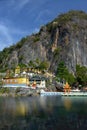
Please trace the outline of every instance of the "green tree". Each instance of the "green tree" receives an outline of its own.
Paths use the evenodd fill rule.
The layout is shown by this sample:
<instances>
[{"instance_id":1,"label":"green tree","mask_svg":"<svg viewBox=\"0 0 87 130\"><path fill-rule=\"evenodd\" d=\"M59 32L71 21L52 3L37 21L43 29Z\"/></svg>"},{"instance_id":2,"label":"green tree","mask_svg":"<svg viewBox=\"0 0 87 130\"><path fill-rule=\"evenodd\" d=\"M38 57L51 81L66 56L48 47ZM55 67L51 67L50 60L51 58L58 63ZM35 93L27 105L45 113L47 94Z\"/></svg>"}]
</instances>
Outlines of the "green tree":
<instances>
[{"instance_id":1,"label":"green tree","mask_svg":"<svg viewBox=\"0 0 87 130\"><path fill-rule=\"evenodd\" d=\"M49 67L49 62L47 61L42 61L38 67L39 69L43 71L48 69Z\"/></svg>"},{"instance_id":2,"label":"green tree","mask_svg":"<svg viewBox=\"0 0 87 130\"><path fill-rule=\"evenodd\" d=\"M20 49L25 42L26 42L28 38L26 37L25 37L21 39L15 46L16 49Z\"/></svg>"},{"instance_id":3,"label":"green tree","mask_svg":"<svg viewBox=\"0 0 87 130\"><path fill-rule=\"evenodd\" d=\"M31 59L28 64L29 66L30 67L35 68L37 66L35 64Z\"/></svg>"},{"instance_id":4,"label":"green tree","mask_svg":"<svg viewBox=\"0 0 87 130\"><path fill-rule=\"evenodd\" d=\"M26 64L22 63L17 64L21 67L19 68L23 68L27 67Z\"/></svg>"},{"instance_id":5,"label":"green tree","mask_svg":"<svg viewBox=\"0 0 87 130\"><path fill-rule=\"evenodd\" d=\"M73 84L75 82L75 78L72 73L69 72L63 61L61 61L58 66L57 70L57 74L55 75L57 75L57 79L60 79L60 81L66 80L65 81L69 82L69 84Z\"/></svg>"},{"instance_id":6,"label":"green tree","mask_svg":"<svg viewBox=\"0 0 87 130\"><path fill-rule=\"evenodd\" d=\"M39 35L35 35L34 40L33 38L33 42L36 42L40 40L40 39Z\"/></svg>"},{"instance_id":7,"label":"green tree","mask_svg":"<svg viewBox=\"0 0 87 130\"><path fill-rule=\"evenodd\" d=\"M39 60L41 59L36 58L35 62L37 62L35 63L39 65L41 61Z\"/></svg>"},{"instance_id":8,"label":"green tree","mask_svg":"<svg viewBox=\"0 0 87 130\"><path fill-rule=\"evenodd\" d=\"M57 71L57 75L61 80L65 78L65 74L67 74L67 69L63 61L61 61L58 66Z\"/></svg>"},{"instance_id":9,"label":"green tree","mask_svg":"<svg viewBox=\"0 0 87 130\"><path fill-rule=\"evenodd\" d=\"M78 83L79 81L79 84L83 85L83 86L87 84L87 67L78 65L76 65L76 78Z\"/></svg>"}]
</instances>

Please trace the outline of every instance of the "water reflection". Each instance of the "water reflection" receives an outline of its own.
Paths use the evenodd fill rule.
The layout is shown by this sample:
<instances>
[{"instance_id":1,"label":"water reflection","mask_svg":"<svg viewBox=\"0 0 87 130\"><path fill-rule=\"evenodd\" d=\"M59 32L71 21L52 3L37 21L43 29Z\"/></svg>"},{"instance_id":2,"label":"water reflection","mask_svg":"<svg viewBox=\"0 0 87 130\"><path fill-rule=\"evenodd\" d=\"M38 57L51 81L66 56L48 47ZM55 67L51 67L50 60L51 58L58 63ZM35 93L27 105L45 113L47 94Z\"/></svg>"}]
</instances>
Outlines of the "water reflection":
<instances>
[{"instance_id":1,"label":"water reflection","mask_svg":"<svg viewBox=\"0 0 87 130\"><path fill-rule=\"evenodd\" d=\"M62 101L64 106L66 110L71 110L69 111L73 110L77 110L77 111L81 110L85 109L83 110L87 112L87 109L84 108L87 107L87 97L62 97Z\"/></svg>"},{"instance_id":2,"label":"water reflection","mask_svg":"<svg viewBox=\"0 0 87 130\"><path fill-rule=\"evenodd\" d=\"M65 106L66 110L70 110L72 106L72 100L71 102L70 98L66 98L65 96L64 101L64 108Z\"/></svg>"},{"instance_id":3,"label":"water reflection","mask_svg":"<svg viewBox=\"0 0 87 130\"><path fill-rule=\"evenodd\" d=\"M87 100L86 98L82 98L62 97L53 97L47 96L49 97L43 96L45 97L29 97L11 98L0 98L0 130L59 130L57 129L62 130L66 129L71 130L78 129L83 130L87 130Z\"/></svg>"},{"instance_id":4,"label":"water reflection","mask_svg":"<svg viewBox=\"0 0 87 130\"><path fill-rule=\"evenodd\" d=\"M0 117L2 115L6 115L4 114L9 113L11 117L12 115L15 116L25 116L26 114L30 114L35 113L35 114L42 110L43 111L49 113L47 112L52 112L53 110L53 103L49 98L47 102L47 97L36 97L38 98L33 97L31 98L5 98L7 99L3 98L2 99L2 100L1 104L2 108L0 108L0 111L2 111L2 113L0 113ZM55 102L54 103L55 105Z\"/></svg>"}]
</instances>

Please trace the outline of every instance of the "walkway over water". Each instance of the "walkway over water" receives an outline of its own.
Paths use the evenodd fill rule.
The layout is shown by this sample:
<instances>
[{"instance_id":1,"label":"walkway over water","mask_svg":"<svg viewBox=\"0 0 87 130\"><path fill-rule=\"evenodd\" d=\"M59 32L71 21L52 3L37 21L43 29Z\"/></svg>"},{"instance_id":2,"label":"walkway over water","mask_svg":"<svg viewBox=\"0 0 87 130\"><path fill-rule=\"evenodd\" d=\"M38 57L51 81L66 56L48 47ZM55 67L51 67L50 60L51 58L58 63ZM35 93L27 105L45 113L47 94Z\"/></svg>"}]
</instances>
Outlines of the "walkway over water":
<instances>
[{"instance_id":1,"label":"walkway over water","mask_svg":"<svg viewBox=\"0 0 87 130\"><path fill-rule=\"evenodd\" d=\"M48 95L54 96L52 95L65 96L87 96L87 92L78 92L80 91L76 92L46 92L43 90L41 90L41 95L45 95L43 96Z\"/></svg>"}]
</instances>

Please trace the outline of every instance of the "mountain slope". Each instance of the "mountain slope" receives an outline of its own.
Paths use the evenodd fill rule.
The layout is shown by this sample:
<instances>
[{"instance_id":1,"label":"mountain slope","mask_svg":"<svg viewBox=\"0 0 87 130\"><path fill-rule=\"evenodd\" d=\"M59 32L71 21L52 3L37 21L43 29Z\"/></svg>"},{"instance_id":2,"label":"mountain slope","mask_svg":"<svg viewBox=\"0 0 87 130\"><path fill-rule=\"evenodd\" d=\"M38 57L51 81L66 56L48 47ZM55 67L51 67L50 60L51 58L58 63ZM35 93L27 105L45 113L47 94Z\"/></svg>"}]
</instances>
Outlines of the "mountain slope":
<instances>
[{"instance_id":1,"label":"mountain slope","mask_svg":"<svg viewBox=\"0 0 87 130\"><path fill-rule=\"evenodd\" d=\"M0 53L0 67L1 69L6 68L10 68L14 67L19 64L24 64L28 66L30 62L30 61L34 61L38 59L40 60L38 61L48 61L49 63L49 68L52 72L56 72L58 65L61 62L59 61L64 61L66 65L70 72L75 72L75 68L77 64L80 64L82 66L87 66L87 23L87 14L81 11L71 11L65 14L62 14L51 22L44 26L40 29L39 33L35 34L32 35L22 39L22 40L15 45L10 46L12 47L6 48L1 52Z\"/></svg>"}]
</instances>

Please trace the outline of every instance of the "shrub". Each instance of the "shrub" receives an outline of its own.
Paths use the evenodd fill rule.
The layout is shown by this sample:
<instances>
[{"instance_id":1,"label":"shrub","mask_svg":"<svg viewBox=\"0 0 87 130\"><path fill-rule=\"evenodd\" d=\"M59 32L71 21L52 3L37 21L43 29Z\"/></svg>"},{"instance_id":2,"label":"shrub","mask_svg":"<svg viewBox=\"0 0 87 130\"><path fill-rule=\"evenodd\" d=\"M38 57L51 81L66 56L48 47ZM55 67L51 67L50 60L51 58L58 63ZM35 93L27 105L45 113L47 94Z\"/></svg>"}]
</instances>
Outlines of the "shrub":
<instances>
[{"instance_id":1,"label":"shrub","mask_svg":"<svg viewBox=\"0 0 87 130\"><path fill-rule=\"evenodd\" d=\"M40 40L40 37L39 36L35 36L33 40L33 42L36 42Z\"/></svg>"},{"instance_id":2,"label":"shrub","mask_svg":"<svg viewBox=\"0 0 87 130\"><path fill-rule=\"evenodd\" d=\"M54 52L54 57L58 56L61 50L61 48L59 47L55 49Z\"/></svg>"},{"instance_id":3,"label":"shrub","mask_svg":"<svg viewBox=\"0 0 87 130\"><path fill-rule=\"evenodd\" d=\"M21 90L20 86L19 88L18 86L15 91L16 94L20 92Z\"/></svg>"},{"instance_id":4,"label":"shrub","mask_svg":"<svg viewBox=\"0 0 87 130\"><path fill-rule=\"evenodd\" d=\"M4 88L0 88L0 92L1 94L5 93L9 93L10 92L9 88L2 87Z\"/></svg>"},{"instance_id":5,"label":"shrub","mask_svg":"<svg viewBox=\"0 0 87 130\"><path fill-rule=\"evenodd\" d=\"M48 69L49 67L49 62L47 61L42 61L38 67L39 69L43 71Z\"/></svg>"}]
</instances>

